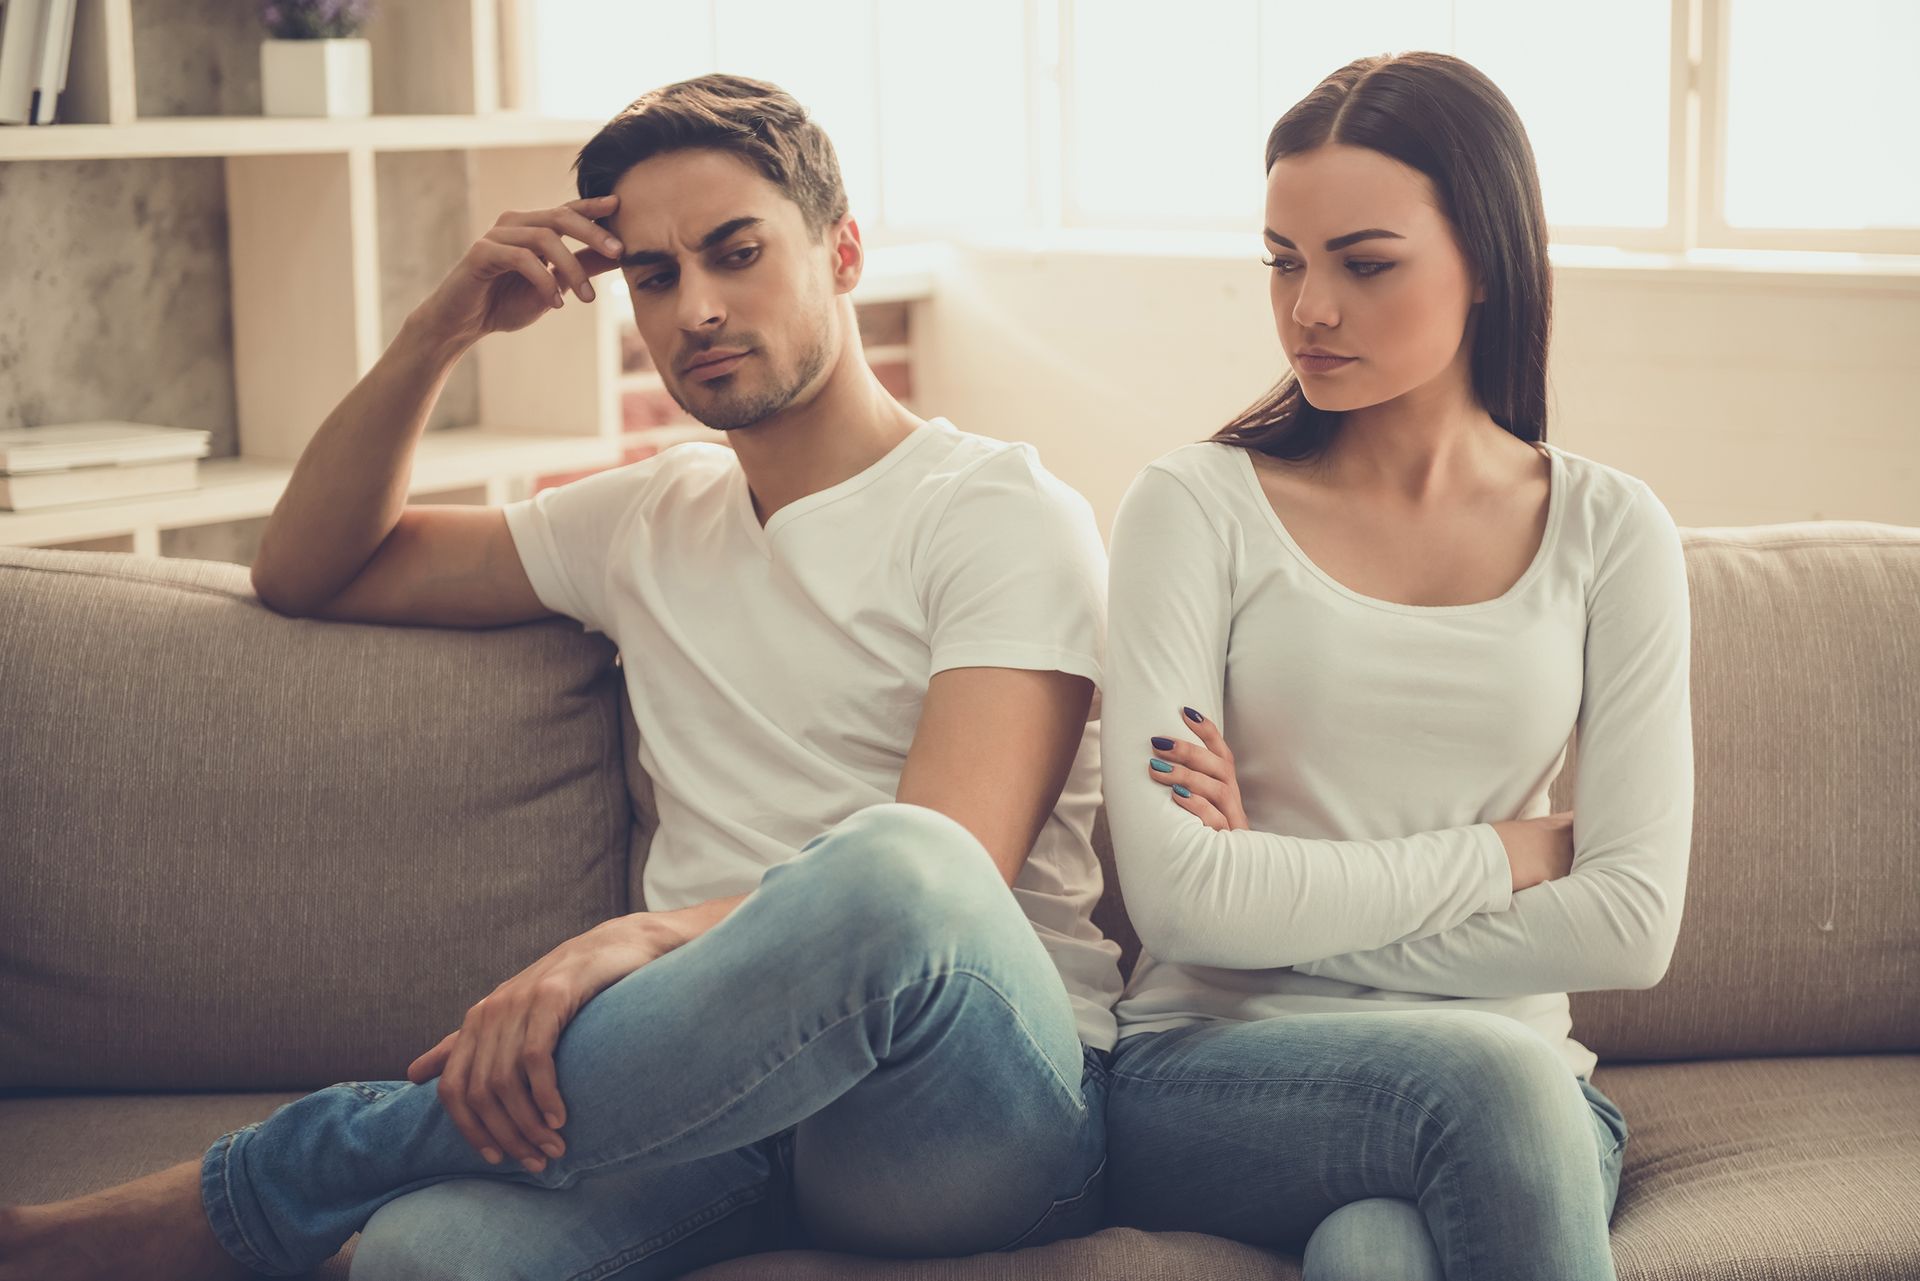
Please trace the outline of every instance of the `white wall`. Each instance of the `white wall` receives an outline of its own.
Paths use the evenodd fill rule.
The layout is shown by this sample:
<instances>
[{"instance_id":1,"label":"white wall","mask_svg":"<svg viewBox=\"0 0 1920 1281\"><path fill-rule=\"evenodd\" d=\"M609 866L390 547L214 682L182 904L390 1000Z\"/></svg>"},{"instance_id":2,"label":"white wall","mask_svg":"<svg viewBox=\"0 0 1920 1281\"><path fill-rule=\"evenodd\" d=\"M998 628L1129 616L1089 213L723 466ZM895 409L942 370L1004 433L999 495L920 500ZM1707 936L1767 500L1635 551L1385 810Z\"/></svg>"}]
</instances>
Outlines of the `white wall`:
<instances>
[{"instance_id":1,"label":"white wall","mask_svg":"<svg viewBox=\"0 0 1920 1281\"><path fill-rule=\"evenodd\" d=\"M1551 351L1549 441L1645 478L1683 526L1846 518L1920 526L1920 275L1856 276L1562 265L1556 269L1555 333ZM1127 484L1145 463L1180 444L1205 437L1270 386L1284 367L1272 323L1265 272L1254 253L1147 254L1115 249L983 245L956 249L916 324L916 403L966 429L1035 443L1049 467L1090 498L1105 530Z\"/></svg>"}]
</instances>

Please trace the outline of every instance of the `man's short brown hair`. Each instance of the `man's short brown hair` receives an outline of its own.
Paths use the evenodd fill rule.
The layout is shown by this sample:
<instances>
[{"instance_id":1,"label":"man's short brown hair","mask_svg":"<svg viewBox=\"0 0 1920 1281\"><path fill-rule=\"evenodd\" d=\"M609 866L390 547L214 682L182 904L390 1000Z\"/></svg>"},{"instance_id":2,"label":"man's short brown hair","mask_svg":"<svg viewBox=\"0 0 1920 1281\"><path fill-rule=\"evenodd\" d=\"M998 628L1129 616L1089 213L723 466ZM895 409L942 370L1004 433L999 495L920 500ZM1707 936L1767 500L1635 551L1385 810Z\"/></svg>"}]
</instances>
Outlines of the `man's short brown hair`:
<instances>
[{"instance_id":1,"label":"man's short brown hair","mask_svg":"<svg viewBox=\"0 0 1920 1281\"><path fill-rule=\"evenodd\" d=\"M733 153L748 162L799 206L810 229L819 234L846 215L848 204L835 153L828 137L793 97L773 84L734 75L710 74L651 90L624 108L583 147L575 162L578 193L583 199L607 195L630 168L659 154L700 147Z\"/></svg>"}]
</instances>

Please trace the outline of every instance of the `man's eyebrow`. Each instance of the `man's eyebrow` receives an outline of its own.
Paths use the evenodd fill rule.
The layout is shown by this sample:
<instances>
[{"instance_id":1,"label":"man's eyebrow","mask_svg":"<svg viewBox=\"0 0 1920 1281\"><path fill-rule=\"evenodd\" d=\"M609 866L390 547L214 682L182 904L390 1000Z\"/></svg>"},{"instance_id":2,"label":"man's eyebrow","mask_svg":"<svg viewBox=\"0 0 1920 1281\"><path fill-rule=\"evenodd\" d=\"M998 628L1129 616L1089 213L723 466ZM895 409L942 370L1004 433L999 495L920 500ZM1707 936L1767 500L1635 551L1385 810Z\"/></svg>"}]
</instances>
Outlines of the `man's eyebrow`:
<instances>
[{"instance_id":1,"label":"man's eyebrow","mask_svg":"<svg viewBox=\"0 0 1920 1281\"><path fill-rule=\"evenodd\" d=\"M750 216L741 216L727 221L714 228L699 243L697 247L702 252L723 242L740 231L761 224L762 218ZM619 261L621 267L634 267L673 262L673 255L661 250L636 250L623 255Z\"/></svg>"},{"instance_id":2,"label":"man's eyebrow","mask_svg":"<svg viewBox=\"0 0 1920 1281\"><path fill-rule=\"evenodd\" d=\"M1404 239L1403 235L1384 229L1375 228L1352 232L1329 240L1325 244L1326 251L1334 251L1364 240L1379 238ZM1266 238L1290 249L1298 248L1292 241L1269 228L1264 230Z\"/></svg>"}]
</instances>

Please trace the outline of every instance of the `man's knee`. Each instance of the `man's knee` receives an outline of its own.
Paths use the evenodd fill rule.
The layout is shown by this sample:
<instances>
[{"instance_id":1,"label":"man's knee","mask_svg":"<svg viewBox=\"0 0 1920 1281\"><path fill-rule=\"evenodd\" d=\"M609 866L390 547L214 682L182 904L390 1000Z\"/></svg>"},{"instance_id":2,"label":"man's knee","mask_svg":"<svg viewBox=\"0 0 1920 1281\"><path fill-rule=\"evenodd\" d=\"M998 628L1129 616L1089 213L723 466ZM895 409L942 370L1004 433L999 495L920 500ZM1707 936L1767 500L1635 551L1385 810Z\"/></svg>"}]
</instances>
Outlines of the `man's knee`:
<instances>
[{"instance_id":1,"label":"man's knee","mask_svg":"<svg viewBox=\"0 0 1920 1281\"><path fill-rule=\"evenodd\" d=\"M1444 1271L1420 1210L1412 1201L1396 1198L1372 1198L1344 1205L1320 1223L1307 1242L1303 1258L1303 1281L1372 1281L1390 1277L1398 1281L1444 1281Z\"/></svg>"},{"instance_id":2,"label":"man's knee","mask_svg":"<svg viewBox=\"0 0 1920 1281\"><path fill-rule=\"evenodd\" d=\"M925 923L948 922L977 902L996 903L1006 894L999 873L985 847L962 825L945 815L922 806L888 803L864 808L833 828L809 849L805 860L832 880L837 902L848 911L884 920L919 918Z\"/></svg>"},{"instance_id":3,"label":"man's knee","mask_svg":"<svg viewBox=\"0 0 1920 1281\"><path fill-rule=\"evenodd\" d=\"M1032 933L985 847L964 827L945 815L921 806L891 803L860 810L809 844L798 858L769 870L762 886L768 890L779 884L794 897L786 905L847 945L841 957L866 969L891 974L951 958L970 943L1002 939L1011 946L1014 932Z\"/></svg>"}]
</instances>

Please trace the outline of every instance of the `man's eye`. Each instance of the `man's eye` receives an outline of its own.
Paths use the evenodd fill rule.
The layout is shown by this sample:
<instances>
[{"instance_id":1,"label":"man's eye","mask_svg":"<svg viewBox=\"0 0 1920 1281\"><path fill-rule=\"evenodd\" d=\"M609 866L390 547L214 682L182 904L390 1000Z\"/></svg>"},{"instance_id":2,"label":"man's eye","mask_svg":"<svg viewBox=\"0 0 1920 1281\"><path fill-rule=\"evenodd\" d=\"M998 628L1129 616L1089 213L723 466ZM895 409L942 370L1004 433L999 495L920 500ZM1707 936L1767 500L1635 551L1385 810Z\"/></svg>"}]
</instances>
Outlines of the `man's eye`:
<instances>
[{"instance_id":1,"label":"man's eye","mask_svg":"<svg viewBox=\"0 0 1920 1281\"><path fill-rule=\"evenodd\" d=\"M756 259L759 251L758 246L746 246L727 255L725 261L735 266L744 266Z\"/></svg>"},{"instance_id":2,"label":"man's eye","mask_svg":"<svg viewBox=\"0 0 1920 1281\"><path fill-rule=\"evenodd\" d=\"M671 280L671 273L660 273L643 279L636 284L636 288L645 291L657 291Z\"/></svg>"}]
</instances>

